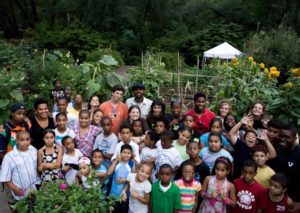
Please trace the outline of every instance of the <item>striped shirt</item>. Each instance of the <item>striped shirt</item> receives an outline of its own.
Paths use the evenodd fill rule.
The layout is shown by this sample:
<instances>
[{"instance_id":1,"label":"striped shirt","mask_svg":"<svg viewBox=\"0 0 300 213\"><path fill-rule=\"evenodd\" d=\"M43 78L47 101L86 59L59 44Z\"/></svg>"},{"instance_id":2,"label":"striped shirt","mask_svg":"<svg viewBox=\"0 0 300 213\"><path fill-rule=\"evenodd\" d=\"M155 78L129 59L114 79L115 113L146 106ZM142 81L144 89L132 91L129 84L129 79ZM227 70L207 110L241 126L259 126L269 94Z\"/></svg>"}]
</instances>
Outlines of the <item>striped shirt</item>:
<instances>
[{"instance_id":1,"label":"striped shirt","mask_svg":"<svg viewBox=\"0 0 300 213\"><path fill-rule=\"evenodd\" d=\"M83 136L80 135L80 128L78 124L74 129L75 135L75 142L77 147L82 153L85 157L88 157L90 154L92 152L96 137L101 133L101 129L93 125L91 125L90 124L88 133Z\"/></svg>"},{"instance_id":2,"label":"striped shirt","mask_svg":"<svg viewBox=\"0 0 300 213\"><path fill-rule=\"evenodd\" d=\"M180 191L181 201L181 207L179 210L179 212L192 212L195 202L196 195L201 189L202 188L201 183L200 183L194 179L193 180L191 183L185 183L182 177L181 179L179 179L174 182L177 187L178 187Z\"/></svg>"}]
</instances>

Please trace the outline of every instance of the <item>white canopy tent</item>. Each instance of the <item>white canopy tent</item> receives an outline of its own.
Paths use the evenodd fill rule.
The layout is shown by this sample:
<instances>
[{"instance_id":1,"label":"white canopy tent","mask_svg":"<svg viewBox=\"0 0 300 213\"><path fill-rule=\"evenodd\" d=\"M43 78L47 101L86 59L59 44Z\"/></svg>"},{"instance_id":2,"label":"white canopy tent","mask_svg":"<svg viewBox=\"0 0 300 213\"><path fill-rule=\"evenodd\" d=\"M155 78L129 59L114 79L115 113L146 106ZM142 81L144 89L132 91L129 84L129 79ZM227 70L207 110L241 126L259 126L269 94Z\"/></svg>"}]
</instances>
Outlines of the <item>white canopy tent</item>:
<instances>
[{"instance_id":1,"label":"white canopy tent","mask_svg":"<svg viewBox=\"0 0 300 213\"><path fill-rule=\"evenodd\" d=\"M239 50L235 48L226 42L223 43L215 47L204 52L203 57L203 64L206 60L206 58L213 58L228 59L226 60L231 59L234 57L236 57L242 54Z\"/></svg>"}]
</instances>

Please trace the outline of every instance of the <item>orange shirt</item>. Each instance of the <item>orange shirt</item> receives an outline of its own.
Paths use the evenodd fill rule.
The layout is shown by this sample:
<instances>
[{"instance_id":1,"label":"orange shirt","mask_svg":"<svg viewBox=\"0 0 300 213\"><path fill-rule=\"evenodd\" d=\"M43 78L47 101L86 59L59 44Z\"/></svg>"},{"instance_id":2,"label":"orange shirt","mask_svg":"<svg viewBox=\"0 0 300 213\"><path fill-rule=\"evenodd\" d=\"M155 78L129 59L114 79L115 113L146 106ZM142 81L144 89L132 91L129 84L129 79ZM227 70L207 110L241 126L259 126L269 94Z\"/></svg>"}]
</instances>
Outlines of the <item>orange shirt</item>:
<instances>
[{"instance_id":1,"label":"orange shirt","mask_svg":"<svg viewBox=\"0 0 300 213\"><path fill-rule=\"evenodd\" d=\"M100 105L100 109L103 110L104 114L104 116L107 116L111 118L113 123L112 130L117 136L122 122L128 118L128 110L127 105L122 102L119 102L116 107L113 106L111 100L105 102Z\"/></svg>"}]
</instances>

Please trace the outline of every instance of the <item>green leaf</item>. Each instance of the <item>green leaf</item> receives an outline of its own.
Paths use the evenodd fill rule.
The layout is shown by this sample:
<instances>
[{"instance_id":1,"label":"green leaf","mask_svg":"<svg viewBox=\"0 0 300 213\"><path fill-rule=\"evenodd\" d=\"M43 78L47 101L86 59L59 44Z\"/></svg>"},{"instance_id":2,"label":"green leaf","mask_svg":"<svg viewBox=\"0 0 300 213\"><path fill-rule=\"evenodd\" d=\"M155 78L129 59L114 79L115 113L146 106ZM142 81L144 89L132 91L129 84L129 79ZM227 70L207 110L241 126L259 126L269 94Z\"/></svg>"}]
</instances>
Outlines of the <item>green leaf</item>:
<instances>
[{"instance_id":1,"label":"green leaf","mask_svg":"<svg viewBox=\"0 0 300 213\"><path fill-rule=\"evenodd\" d=\"M89 97L96 92L101 88L99 84L95 83L93 80L89 80L87 83L87 92Z\"/></svg>"},{"instance_id":2,"label":"green leaf","mask_svg":"<svg viewBox=\"0 0 300 213\"><path fill-rule=\"evenodd\" d=\"M109 73L105 73L104 78L107 84L111 87L112 87L117 84L121 84L122 83L122 79L121 76L118 75L114 73L108 72Z\"/></svg>"},{"instance_id":3,"label":"green leaf","mask_svg":"<svg viewBox=\"0 0 300 213\"><path fill-rule=\"evenodd\" d=\"M100 63L107 66L117 66L118 64L118 63L112 56L108 55L103 55L101 59L99 60L99 64Z\"/></svg>"},{"instance_id":4,"label":"green leaf","mask_svg":"<svg viewBox=\"0 0 300 213\"><path fill-rule=\"evenodd\" d=\"M10 92L9 91L10 96L16 100L16 101L21 102L23 101L23 97L22 93L18 90L14 90Z\"/></svg>"},{"instance_id":5,"label":"green leaf","mask_svg":"<svg viewBox=\"0 0 300 213\"><path fill-rule=\"evenodd\" d=\"M6 108L9 103L9 100L7 99L0 99L0 108Z\"/></svg>"},{"instance_id":6,"label":"green leaf","mask_svg":"<svg viewBox=\"0 0 300 213\"><path fill-rule=\"evenodd\" d=\"M82 73L85 74L89 72L90 72L90 68L87 64L83 64L81 65L82 69Z\"/></svg>"},{"instance_id":7,"label":"green leaf","mask_svg":"<svg viewBox=\"0 0 300 213\"><path fill-rule=\"evenodd\" d=\"M300 118L300 109L298 108L293 109L291 110L291 114L297 118Z\"/></svg>"}]
</instances>

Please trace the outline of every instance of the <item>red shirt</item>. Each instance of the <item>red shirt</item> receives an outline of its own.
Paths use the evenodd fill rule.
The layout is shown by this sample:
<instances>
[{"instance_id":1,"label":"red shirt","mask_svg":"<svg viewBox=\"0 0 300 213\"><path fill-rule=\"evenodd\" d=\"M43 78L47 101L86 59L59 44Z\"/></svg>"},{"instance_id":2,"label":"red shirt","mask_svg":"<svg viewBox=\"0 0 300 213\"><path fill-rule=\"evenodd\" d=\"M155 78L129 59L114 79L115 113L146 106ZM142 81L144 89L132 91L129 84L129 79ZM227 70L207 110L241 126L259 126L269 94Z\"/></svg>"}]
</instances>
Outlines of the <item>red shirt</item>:
<instances>
[{"instance_id":1,"label":"red shirt","mask_svg":"<svg viewBox=\"0 0 300 213\"><path fill-rule=\"evenodd\" d=\"M287 203L288 199L288 195L286 193L282 200L278 202L274 202L270 199L269 194L269 190L265 190L265 191L262 197L263 209L263 213L286 213L288 212Z\"/></svg>"},{"instance_id":2,"label":"red shirt","mask_svg":"<svg viewBox=\"0 0 300 213\"><path fill-rule=\"evenodd\" d=\"M193 108L186 113L186 115L190 115L193 116L195 124L194 129L194 130L199 132L202 134L209 132L210 132L210 124L211 120L215 118L215 114L211 111L209 109L205 108L203 113L201 116L197 115Z\"/></svg>"},{"instance_id":3,"label":"red shirt","mask_svg":"<svg viewBox=\"0 0 300 213\"><path fill-rule=\"evenodd\" d=\"M237 205L230 211L233 213L255 213L257 212L257 208L261 208L262 204L262 196L265 190L259 183L254 180L253 184L248 184L241 178L234 180L234 184L236 189L237 201Z\"/></svg>"}]
</instances>

